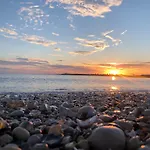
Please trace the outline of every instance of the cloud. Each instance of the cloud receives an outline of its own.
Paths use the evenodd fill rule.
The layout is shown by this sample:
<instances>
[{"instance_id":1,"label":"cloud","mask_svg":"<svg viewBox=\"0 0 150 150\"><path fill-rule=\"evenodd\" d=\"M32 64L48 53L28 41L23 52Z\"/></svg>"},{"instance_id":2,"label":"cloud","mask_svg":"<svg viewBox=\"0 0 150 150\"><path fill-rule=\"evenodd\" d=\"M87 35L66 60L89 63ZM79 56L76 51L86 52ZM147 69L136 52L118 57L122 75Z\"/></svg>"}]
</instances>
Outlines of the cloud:
<instances>
[{"instance_id":1,"label":"cloud","mask_svg":"<svg viewBox=\"0 0 150 150\"><path fill-rule=\"evenodd\" d=\"M47 65L50 63L48 61L44 61L39 59L37 60L25 58L17 58L14 60L0 60L0 65L5 66L22 66L20 65L25 66L29 66L27 65L31 66L42 65Z\"/></svg>"},{"instance_id":2,"label":"cloud","mask_svg":"<svg viewBox=\"0 0 150 150\"><path fill-rule=\"evenodd\" d=\"M59 62L63 62L65 60L56 60Z\"/></svg>"},{"instance_id":3,"label":"cloud","mask_svg":"<svg viewBox=\"0 0 150 150\"><path fill-rule=\"evenodd\" d=\"M6 38L15 39L19 38L17 36L13 36L2 34L0 35Z\"/></svg>"},{"instance_id":4,"label":"cloud","mask_svg":"<svg viewBox=\"0 0 150 150\"><path fill-rule=\"evenodd\" d=\"M92 50L94 51L79 51L69 52L69 54L76 55L89 55L94 53L98 51L96 50Z\"/></svg>"},{"instance_id":5,"label":"cloud","mask_svg":"<svg viewBox=\"0 0 150 150\"><path fill-rule=\"evenodd\" d=\"M104 3L110 7L113 6L120 6L122 4L123 0L103 0Z\"/></svg>"},{"instance_id":6,"label":"cloud","mask_svg":"<svg viewBox=\"0 0 150 150\"><path fill-rule=\"evenodd\" d=\"M121 35L123 35L128 31L126 30L122 32Z\"/></svg>"},{"instance_id":7,"label":"cloud","mask_svg":"<svg viewBox=\"0 0 150 150\"><path fill-rule=\"evenodd\" d=\"M101 17L103 18L105 13L110 12L111 12L111 7L116 6L118 6L122 4L123 0L101 0L97 1L89 0L46 0L46 4L52 3L56 2L62 5L63 8L67 10L70 14L75 15L83 16L83 17L87 16L96 17Z\"/></svg>"},{"instance_id":8,"label":"cloud","mask_svg":"<svg viewBox=\"0 0 150 150\"><path fill-rule=\"evenodd\" d=\"M20 2L20 4L32 5L34 3L32 2Z\"/></svg>"},{"instance_id":9,"label":"cloud","mask_svg":"<svg viewBox=\"0 0 150 150\"><path fill-rule=\"evenodd\" d=\"M52 46L57 44L57 42L52 41L48 40L43 37L38 36L34 35L26 35L26 34L22 36L21 39L21 40L34 44L41 45L45 47L47 47Z\"/></svg>"},{"instance_id":10,"label":"cloud","mask_svg":"<svg viewBox=\"0 0 150 150\"><path fill-rule=\"evenodd\" d=\"M132 62L134 63L107 63L103 64L105 63L99 64L89 64L85 63L85 65L90 66L96 66L104 68L115 68L120 69L124 68L122 69L134 68L149 67L150 67L150 62L134 62L136 63Z\"/></svg>"},{"instance_id":11,"label":"cloud","mask_svg":"<svg viewBox=\"0 0 150 150\"><path fill-rule=\"evenodd\" d=\"M79 42L78 44L83 46L86 47L91 47L95 49L96 50L102 51L103 50L108 47L109 47L108 43L104 40L86 40L88 39L78 38L78 37L74 39Z\"/></svg>"},{"instance_id":12,"label":"cloud","mask_svg":"<svg viewBox=\"0 0 150 150\"><path fill-rule=\"evenodd\" d=\"M109 30L111 31L107 31L101 34L104 36L104 37L109 39L113 42L113 46L117 46L121 43L122 43L121 39L116 39L109 35L110 34L115 31L113 30Z\"/></svg>"},{"instance_id":13,"label":"cloud","mask_svg":"<svg viewBox=\"0 0 150 150\"><path fill-rule=\"evenodd\" d=\"M78 65L79 66L73 65L68 65L54 64L50 64L48 61L39 59L27 58L15 58L17 59L5 60L0 60L0 73L21 73L38 74L46 74L63 73L67 73L65 72L72 73L92 73L94 70L94 68L87 67ZM64 60L59 60L57 61L61 62Z\"/></svg>"},{"instance_id":14,"label":"cloud","mask_svg":"<svg viewBox=\"0 0 150 150\"><path fill-rule=\"evenodd\" d=\"M95 35L88 35L88 37L95 37Z\"/></svg>"},{"instance_id":15,"label":"cloud","mask_svg":"<svg viewBox=\"0 0 150 150\"><path fill-rule=\"evenodd\" d=\"M69 24L70 28L73 28L71 29L75 30L75 26L73 24Z\"/></svg>"},{"instance_id":16,"label":"cloud","mask_svg":"<svg viewBox=\"0 0 150 150\"><path fill-rule=\"evenodd\" d=\"M61 51L61 49L59 48L55 48L55 51Z\"/></svg>"},{"instance_id":17,"label":"cloud","mask_svg":"<svg viewBox=\"0 0 150 150\"><path fill-rule=\"evenodd\" d=\"M0 28L0 32L1 32L5 33L0 35L6 38L17 39L28 42L29 43L35 44L37 45L41 45L45 47L47 47L52 46L57 44L57 42L49 40L45 38L40 36L34 35L20 34L20 35L16 32L13 30L12 30L5 28Z\"/></svg>"},{"instance_id":18,"label":"cloud","mask_svg":"<svg viewBox=\"0 0 150 150\"><path fill-rule=\"evenodd\" d=\"M123 42L119 39L116 39L110 36L111 35L106 35L105 37L111 40L114 44L112 44L117 46L121 43Z\"/></svg>"},{"instance_id":19,"label":"cloud","mask_svg":"<svg viewBox=\"0 0 150 150\"><path fill-rule=\"evenodd\" d=\"M49 6L50 9L54 9L54 6L50 5Z\"/></svg>"},{"instance_id":20,"label":"cloud","mask_svg":"<svg viewBox=\"0 0 150 150\"><path fill-rule=\"evenodd\" d=\"M1 32L8 35L15 36L19 34L14 30L13 30L6 28L0 28L0 32Z\"/></svg>"},{"instance_id":21,"label":"cloud","mask_svg":"<svg viewBox=\"0 0 150 150\"><path fill-rule=\"evenodd\" d=\"M60 36L59 35L58 33L52 32L52 35L56 36Z\"/></svg>"},{"instance_id":22,"label":"cloud","mask_svg":"<svg viewBox=\"0 0 150 150\"><path fill-rule=\"evenodd\" d=\"M113 30L109 30L111 31L107 31L101 34L103 35L104 36L105 36L115 31Z\"/></svg>"},{"instance_id":23,"label":"cloud","mask_svg":"<svg viewBox=\"0 0 150 150\"><path fill-rule=\"evenodd\" d=\"M20 20L23 20L25 23L25 27L31 27L39 25L42 26L43 24L47 24L48 22L49 15L45 13L43 9L39 7L41 6L37 5L33 5L32 3L30 4L28 5L30 6L25 6L20 8L18 11L18 15L20 16Z\"/></svg>"}]
</instances>

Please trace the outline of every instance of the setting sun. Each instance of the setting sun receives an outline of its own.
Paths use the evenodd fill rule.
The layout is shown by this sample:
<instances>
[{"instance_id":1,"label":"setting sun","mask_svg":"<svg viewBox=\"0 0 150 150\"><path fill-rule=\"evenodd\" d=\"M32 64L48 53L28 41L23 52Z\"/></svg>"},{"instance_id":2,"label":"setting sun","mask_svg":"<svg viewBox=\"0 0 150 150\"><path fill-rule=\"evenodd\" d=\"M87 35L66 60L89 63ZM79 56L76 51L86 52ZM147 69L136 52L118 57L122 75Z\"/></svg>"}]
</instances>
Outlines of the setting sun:
<instances>
[{"instance_id":1,"label":"setting sun","mask_svg":"<svg viewBox=\"0 0 150 150\"><path fill-rule=\"evenodd\" d=\"M112 75L117 75L121 74L119 69L113 69L111 70L107 70L107 74Z\"/></svg>"}]
</instances>

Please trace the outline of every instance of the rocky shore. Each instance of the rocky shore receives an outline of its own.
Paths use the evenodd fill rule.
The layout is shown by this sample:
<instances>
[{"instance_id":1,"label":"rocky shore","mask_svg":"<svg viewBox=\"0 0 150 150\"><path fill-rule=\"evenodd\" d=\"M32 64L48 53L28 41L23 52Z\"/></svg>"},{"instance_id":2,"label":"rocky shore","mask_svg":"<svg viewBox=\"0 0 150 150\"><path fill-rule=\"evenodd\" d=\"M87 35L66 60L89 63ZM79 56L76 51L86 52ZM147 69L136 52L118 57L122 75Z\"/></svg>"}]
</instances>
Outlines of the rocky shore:
<instances>
[{"instance_id":1,"label":"rocky shore","mask_svg":"<svg viewBox=\"0 0 150 150\"><path fill-rule=\"evenodd\" d=\"M0 150L150 150L150 93L146 92L121 92L109 91L107 92L76 92L54 93L25 93L17 94L13 93L7 94L0 94Z\"/></svg>"}]
</instances>

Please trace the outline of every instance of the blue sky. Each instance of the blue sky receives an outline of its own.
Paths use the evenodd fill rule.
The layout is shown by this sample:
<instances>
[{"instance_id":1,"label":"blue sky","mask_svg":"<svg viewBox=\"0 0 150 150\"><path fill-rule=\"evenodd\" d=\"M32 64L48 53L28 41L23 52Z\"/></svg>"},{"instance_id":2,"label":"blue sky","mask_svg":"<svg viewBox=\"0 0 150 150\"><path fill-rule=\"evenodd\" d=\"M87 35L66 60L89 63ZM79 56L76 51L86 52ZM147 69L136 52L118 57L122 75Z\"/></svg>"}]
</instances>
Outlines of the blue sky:
<instances>
[{"instance_id":1,"label":"blue sky","mask_svg":"<svg viewBox=\"0 0 150 150\"><path fill-rule=\"evenodd\" d=\"M145 68L150 67L149 59L150 53L150 46L149 42L150 36L150 21L149 17L150 11L149 7L150 5L150 0L141 1L143 0L65 0L0 0L0 11L1 9L0 18L0 46L0 72L17 73L43 73L45 74L70 72L73 73L103 73L107 70L114 69L124 70L125 73L140 74L150 74L150 72Z\"/></svg>"}]
</instances>

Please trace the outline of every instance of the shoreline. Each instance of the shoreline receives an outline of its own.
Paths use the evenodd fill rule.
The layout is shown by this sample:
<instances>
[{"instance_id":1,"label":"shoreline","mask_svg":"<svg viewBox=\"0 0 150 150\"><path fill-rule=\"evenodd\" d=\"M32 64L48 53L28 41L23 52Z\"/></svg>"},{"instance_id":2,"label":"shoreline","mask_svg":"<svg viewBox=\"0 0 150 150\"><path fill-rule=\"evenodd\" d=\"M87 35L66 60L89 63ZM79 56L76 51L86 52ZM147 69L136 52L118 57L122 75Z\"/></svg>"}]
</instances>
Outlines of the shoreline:
<instances>
[{"instance_id":1,"label":"shoreline","mask_svg":"<svg viewBox=\"0 0 150 150\"><path fill-rule=\"evenodd\" d=\"M47 91L43 91L39 92L40 91L34 92L0 92L0 95L5 94L30 94L28 95L33 94L61 94L65 93L63 94L68 93L96 93L94 92L103 93L108 93L112 92L117 93L131 93L129 92L138 93L142 93L140 92L146 93L150 93L150 89L145 90L147 89L140 90L142 89L129 89L115 90L111 89L113 90L109 89L95 90L88 90L90 89L86 90L66 90L68 89L62 90L58 89L58 90Z\"/></svg>"}]
</instances>

